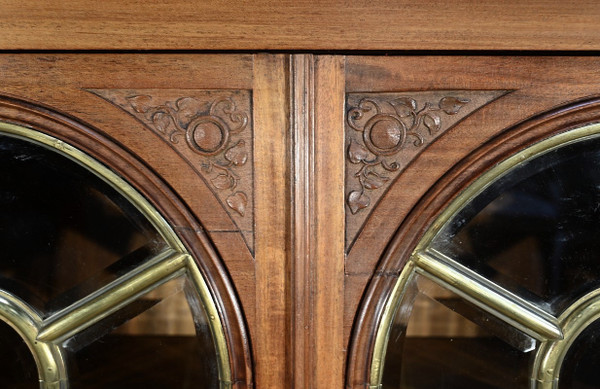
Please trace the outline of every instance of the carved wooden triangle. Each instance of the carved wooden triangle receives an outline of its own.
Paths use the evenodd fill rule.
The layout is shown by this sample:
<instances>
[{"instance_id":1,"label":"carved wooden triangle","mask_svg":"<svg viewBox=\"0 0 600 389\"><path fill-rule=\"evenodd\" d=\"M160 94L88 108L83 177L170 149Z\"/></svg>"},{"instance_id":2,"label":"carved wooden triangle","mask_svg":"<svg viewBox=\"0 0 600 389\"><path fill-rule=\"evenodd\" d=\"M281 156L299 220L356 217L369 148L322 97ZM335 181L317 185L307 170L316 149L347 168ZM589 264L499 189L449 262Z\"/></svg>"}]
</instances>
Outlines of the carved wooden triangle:
<instances>
[{"instance_id":1,"label":"carved wooden triangle","mask_svg":"<svg viewBox=\"0 0 600 389\"><path fill-rule=\"evenodd\" d=\"M88 91L108 101L127 112L156 134L169 146L184 158L212 191L241 233L249 249L253 254L254 244L253 185L253 136L251 107L251 92L246 90L206 90L186 91L184 96L180 90L155 89L151 90L108 89L90 89Z\"/></svg>"},{"instance_id":2,"label":"carved wooden triangle","mask_svg":"<svg viewBox=\"0 0 600 389\"><path fill-rule=\"evenodd\" d=\"M350 249L368 217L390 186L420 152L446 131L483 106L510 92L505 90L477 91L457 90L453 91L429 91L394 93L348 93L346 101L346 153L345 176L346 220L346 251Z\"/></svg>"}]
</instances>

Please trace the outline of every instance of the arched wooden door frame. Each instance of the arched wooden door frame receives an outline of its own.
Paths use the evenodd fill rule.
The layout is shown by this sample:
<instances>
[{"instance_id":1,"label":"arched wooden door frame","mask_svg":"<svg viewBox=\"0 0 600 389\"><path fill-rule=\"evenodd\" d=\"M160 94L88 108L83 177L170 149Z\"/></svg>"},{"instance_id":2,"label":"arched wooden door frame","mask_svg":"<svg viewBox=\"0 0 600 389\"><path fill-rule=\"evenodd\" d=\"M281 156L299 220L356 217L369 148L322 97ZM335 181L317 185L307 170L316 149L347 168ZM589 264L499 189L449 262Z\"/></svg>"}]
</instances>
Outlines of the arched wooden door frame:
<instances>
[{"instance_id":1,"label":"arched wooden door frame","mask_svg":"<svg viewBox=\"0 0 600 389\"><path fill-rule=\"evenodd\" d=\"M121 177L132 186L156 209L172 228L192 257L206 283L222 324L227 349L230 373L225 387L238 388L253 388L253 371L249 336L243 313L234 287L227 271L199 221L172 189L155 174L152 169L121 145L100 130L84 123L73 117L63 114L52 108L11 96L0 96L0 122L11 124L35 130L58 139L74 147L103 164Z\"/></svg>"},{"instance_id":2,"label":"arched wooden door frame","mask_svg":"<svg viewBox=\"0 0 600 389\"><path fill-rule=\"evenodd\" d=\"M528 119L498 134L477 149L465 155L460 162L446 172L437 172L440 178L427 192L413 208L390 240L386 250L380 259L363 296L352 328L346 373L346 387L355 389L362 388L378 388L373 381L375 367L383 362L373 361L377 332L384 320L384 310L401 273L413 252L427 231L438 216L457 196L475 180L490 168L514 154L542 140L566 131L587 125L600 122L600 98L594 97L570 103Z\"/></svg>"}]
</instances>

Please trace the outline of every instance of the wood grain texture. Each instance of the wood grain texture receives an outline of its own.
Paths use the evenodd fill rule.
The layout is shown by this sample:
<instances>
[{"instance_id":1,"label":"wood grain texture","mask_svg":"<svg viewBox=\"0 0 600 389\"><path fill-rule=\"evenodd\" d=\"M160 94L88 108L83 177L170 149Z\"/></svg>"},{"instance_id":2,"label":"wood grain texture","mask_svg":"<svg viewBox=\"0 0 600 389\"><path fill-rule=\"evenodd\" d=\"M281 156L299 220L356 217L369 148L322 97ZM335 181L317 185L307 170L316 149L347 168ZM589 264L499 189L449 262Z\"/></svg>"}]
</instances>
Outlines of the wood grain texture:
<instances>
[{"instance_id":1,"label":"wood grain texture","mask_svg":"<svg viewBox=\"0 0 600 389\"><path fill-rule=\"evenodd\" d=\"M380 92L394 90L480 90L489 89L514 91L479 110L448 131L425 149L406 171L395 181L366 222L347 257L346 270L348 274L371 274L386 245L404 218L426 191L451 167L467 154L497 134L532 116L575 100L599 94L598 84L600 80L599 59L595 57L452 57L433 56L429 57L348 57L346 87L348 92L359 91Z\"/></svg>"},{"instance_id":2,"label":"wood grain texture","mask_svg":"<svg viewBox=\"0 0 600 389\"><path fill-rule=\"evenodd\" d=\"M401 91L390 93L351 93L346 95L346 166L345 181L346 203L346 250L349 251L364 222L394 181L425 148L445 132L475 111L510 91L470 90L442 91Z\"/></svg>"},{"instance_id":3,"label":"wood grain texture","mask_svg":"<svg viewBox=\"0 0 600 389\"><path fill-rule=\"evenodd\" d=\"M600 95L598 87L600 82L599 59L592 57L348 57L347 70L347 91L385 92L392 90L504 89L512 92L485 106L449 130L421 153L391 186L369 218L347 257L346 266L346 321L354 314L354 333L374 331L377 325L376 318L406 259L437 213L478 174L509 155L540 139L540 135L560 131L598 118L591 107L598 104L576 103ZM369 355L372 338L353 336L350 342L352 349L348 367L348 386L362 389L368 382L368 375L361 375L368 363L364 358ZM468 178L454 173L453 167L471 163L475 159L486 160L469 170ZM568 117L552 110L569 105L579 112ZM365 294L362 287L367 280L370 284ZM534 121L535 125L520 124Z\"/></svg>"},{"instance_id":4,"label":"wood grain texture","mask_svg":"<svg viewBox=\"0 0 600 389\"><path fill-rule=\"evenodd\" d=\"M288 277L289 253L289 226L290 204L288 158L289 113L287 103L288 90L287 71L287 57L283 55L256 54L255 58L254 71L254 87L255 137L254 141L255 165L255 215L256 309L257 326L253 339L257 386L261 388L282 388L287 386L289 371L287 364L289 344L289 314L290 298Z\"/></svg>"},{"instance_id":5,"label":"wood grain texture","mask_svg":"<svg viewBox=\"0 0 600 389\"><path fill-rule=\"evenodd\" d=\"M386 251L369 284L356 318L347 374L347 388L368 388L371 360L375 330L379 325L382 315L382 308L390 294L405 263L425 231L443 209L465 188L491 167L519 151L544 139L571 129L598 122L600 118L600 99L596 97L567 104L524 121L485 143L470 153L429 190L405 219Z\"/></svg>"},{"instance_id":6,"label":"wood grain texture","mask_svg":"<svg viewBox=\"0 0 600 389\"><path fill-rule=\"evenodd\" d=\"M343 188L344 170L344 57L336 56L318 56L315 63L314 140L314 185L315 193L313 201L314 207L314 256L311 261L313 267L314 281L311 286L312 324L311 345L313 382L307 387L332 388L343 388L343 373L345 353L345 346L343 340L344 274L344 192Z\"/></svg>"},{"instance_id":7,"label":"wood grain texture","mask_svg":"<svg viewBox=\"0 0 600 389\"><path fill-rule=\"evenodd\" d=\"M315 212L314 203L316 197L314 177L315 169L315 143L314 100L315 96L314 73L314 56L298 54L291 57L291 127L293 174L293 192L292 248L293 252L291 268L292 305L291 322L292 335L290 341L293 349L290 360L293 387L301 389L314 387L313 365L314 361L314 352L312 345L314 305L312 299L312 290L314 283L315 252L316 234L314 227Z\"/></svg>"},{"instance_id":8,"label":"wood grain texture","mask_svg":"<svg viewBox=\"0 0 600 389\"><path fill-rule=\"evenodd\" d=\"M153 203L179 203L190 215L185 217L161 207L186 241L220 264L208 266L206 271L223 296L224 315L229 315L240 330L229 335L241 351L235 354L239 385L263 388L344 388L344 367L347 361L347 385L364 386L369 347L377 311L409 252L437 211L487 165L559 128L599 118L588 105L575 116L552 116L552 128L525 126L513 133L516 124L568 103L600 95L600 62L597 57L363 56L192 54L8 53L0 56L0 94L43 104L64 113L64 117L100 130L116 147L99 149L81 147L129 177ZM0 42L18 45L24 40L39 39L39 44L82 45L77 48L93 48L104 32L114 28L114 36L101 44L143 48L222 48L234 41L241 48L286 42L288 48L370 48L385 45L417 44L416 22L438 17L433 8L445 11L433 27L422 24L425 47L434 34L436 44L456 44L458 27L447 23L455 13L469 5L476 17L477 6L498 11L497 24L510 14L515 22L518 9L525 17L543 2L493 5L393 4L388 14L383 3L349 3L333 12L333 4L317 4L308 12L308 2L297 2L293 12L305 12L304 19L291 18L296 24L283 25L290 2L273 9L258 0L243 11L221 1L203 5L148 3L148 10L135 15L131 4L120 4L124 15L106 20L96 34L76 33L66 28L83 28L90 19L106 17L102 12L118 6L111 1L95 4L96 15L84 12L76 0L69 9L51 1L38 6L38 12L71 13L73 25L58 28L51 37L33 33L58 22L12 4L0 12L0 22L7 26L7 13L37 20L24 36L12 37L15 18ZM206 182L201 180L187 162L159 136L123 110L89 93L88 89L165 91L187 94L202 90L251 90L253 119L255 208L256 262L235 225ZM366 219L354 245L344 259L345 204L344 165L347 152L344 135L345 93L436 92L452 90L471 91L512 90L442 133L404 169ZM583 45L598 26L588 22L595 14L594 4L588 3L565 15L560 28L540 37L533 22L523 39L500 41L493 34L467 43L479 35L469 29L479 26L477 17L469 24L463 18L464 44L473 49L482 44L518 48L520 42L556 50L567 33ZM217 26L224 21L216 17L205 24L196 23L219 13L243 25L234 36ZM273 34L250 29L255 6L266 13L260 26ZM202 46L194 32L217 27L207 41L216 46ZM185 15L169 32L167 8ZM476 159L483 162L454 176L452 168ZM540 14L551 22L561 6L555 2ZM159 186L146 176L136 177L138 167L161 179ZM25 123L33 117L16 112L11 120ZM500 30L509 37L519 33L507 23ZM584 32L566 29L570 22L590 28ZM329 30L317 34L312 28L327 21ZM250 339L255 366L254 377L249 352ZM410 14L411 24L404 22L397 15ZM229 287L217 286L220 279L231 280ZM345 360L346 347L352 347L352 356ZM113 153L135 155L132 161ZM152 23L143 24L144 15L154 18ZM206 6L212 13L194 14ZM71 41L64 38L65 30L74 36ZM414 13L420 9L429 10L429 14ZM280 18L266 18L270 11ZM240 300L241 306L224 302Z\"/></svg>"},{"instance_id":9,"label":"wood grain texture","mask_svg":"<svg viewBox=\"0 0 600 389\"><path fill-rule=\"evenodd\" d=\"M173 149L165 145L163 140L124 111L88 92L90 88L105 89L234 89L251 90L253 77L252 55L168 55L87 54L10 54L0 56L0 94L11 99L22 99L42 108L41 119L3 105L2 116L10 121L48 130L60 135L60 120L45 112L61 112L64 121L81 124L94 130L85 136L79 135L65 139L106 164L135 185L167 218L184 241L191 242L192 251L218 260L218 267L206 268L205 273L210 278L227 280L228 288L212 287L216 294L222 294L223 301L237 302L238 294L242 303L223 308L224 315L233 314L235 324L231 328L254 328L254 293L244 293L249 287L254 289L254 261L238 230L206 185ZM253 383L252 355L241 352L236 368L244 371L236 385L252 387ZM190 215L186 218L171 216L166 210L170 203L180 204ZM161 191L153 192L157 186L146 178L131 176L138 169L151 172L150 176L159 178ZM237 341L249 350L250 344L249 335L238 332ZM204 254L203 244L211 248L208 254ZM109 145L99 147L105 140Z\"/></svg>"},{"instance_id":10,"label":"wood grain texture","mask_svg":"<svg viewBox=\"0 0 600 389\"><path fill-rule=\"evenodd\" d=\"M116 54L110 55L90 54L20 54L0 56L0 93L24 98L45 104L100 129L151 166L201 218L203 227L208 231L233 231L238 230L205 183L198 179L193 169L159 137L125 112L89 93L88 89L239 89L250 90L252 86L252 55L146 55Z\"/></svg>"},{"instance_id":11,"label":"wood grain texture","mask_svg":"<svg viewBox=\"0 0 600 389\"><path fill-rule=\"evenodd\" d=\"M452 2L439 0L423 2L408 0L393 1L365 1L331 0L327 1L291 0L280 1L262 0L240 3L225 0L181 2L154 0L144 2L111 0L96 2L80 0L66 2L59 0L33 1L1 0L0 5L0 49L9 50L29 49L34 50L269 50L600 50L600 4L594 0L561 1L549 0L483 2L475 0Z\"/></svg>"},{"instance_id":12,"label":"wood grain texture","mask_svg":"<svg viewBox=\"0 0 600 389\"><path fill-rule=\"evenodd\" d=\"M250 110L251 92L239 90L192 90L142 89L90 89L88 91L110 102L127 112L164 140L166 144L182 156L212 191L243 236L246 244L253 253L254 247L253 167L252 142L252 114Z\"/></svg>"},{"instance_id":13,"label":"wood grain texture","mask_svg":"<svg viewBox=\"0 0 600 389\"><path fill-rule=\"evenodd\" d=\"M0 95L0 121L11 123L31 128L53 136L77 148L107 166L128 182L150 202L172 227L194 258L208 286L221 317L230 354L233 388L247 388L253 386L252 367L248 336L242 311L237 301L236 293L227 273L212 244L195 217L170 187L131 152L100 131L73 118L32 102Z\"/></svg>"}]
</instances>

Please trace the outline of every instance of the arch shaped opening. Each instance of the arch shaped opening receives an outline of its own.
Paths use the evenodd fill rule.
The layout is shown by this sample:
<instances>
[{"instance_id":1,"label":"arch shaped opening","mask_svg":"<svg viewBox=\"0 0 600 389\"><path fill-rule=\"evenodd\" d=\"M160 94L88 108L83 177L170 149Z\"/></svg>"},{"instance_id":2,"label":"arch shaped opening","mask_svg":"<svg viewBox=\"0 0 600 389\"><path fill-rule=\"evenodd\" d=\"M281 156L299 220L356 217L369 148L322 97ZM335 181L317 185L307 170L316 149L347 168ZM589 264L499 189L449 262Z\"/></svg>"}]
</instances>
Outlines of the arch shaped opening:
<instances>
[{"instance_id":1,"label":"arch shaped opening","mask_svg":"<svg viewBox=\"0 0 600 389\"><path fill-rule=\"evenodd\" d=\"M39 386L46 388L90 387L184 387L200 382L209 387L229 388L231 384L231 369L225 333L216 305L199 268L175 233L153 206L119 176L97 161L61 140L25 127L0 122L0 162L5 172L0 179L0 228L5 249L0 256L0 313L23 338L33 353L39 372ZM31 367L27 355L23 355L15 364ZM7 341L14 342L14 336L8 334Z\"/></svg>"},{"instance_id":2,"label":"arch shaped opening","mask_svg":"<svg viewBox=\"0 0 600 389\"><path fill-rule=\"evenodd\" d=\"M600 196L600 125L590 124L545 139L494 166L471 184L442 212L419 243L399 278L385 306L374 347L371 369L371 387L395 388L474 387L507 388L556 388L571 382L588 382L590 377L578 378L585 368L581 355L586 355L583 338L592 339L598 313L590 299L600 291L600 273L596 271L600 217L597 213Z\"/></svg>"}]
</instances>

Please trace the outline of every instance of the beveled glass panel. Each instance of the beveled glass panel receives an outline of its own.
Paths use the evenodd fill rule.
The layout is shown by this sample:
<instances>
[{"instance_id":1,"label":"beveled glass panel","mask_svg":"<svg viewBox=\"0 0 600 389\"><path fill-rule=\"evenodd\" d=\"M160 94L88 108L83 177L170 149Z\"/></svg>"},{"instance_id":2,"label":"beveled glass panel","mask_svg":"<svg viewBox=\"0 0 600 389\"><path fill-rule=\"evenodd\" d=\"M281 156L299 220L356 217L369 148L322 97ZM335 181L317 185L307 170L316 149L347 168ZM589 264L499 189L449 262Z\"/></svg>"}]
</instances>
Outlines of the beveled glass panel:
<instances>
[{"instance_id":1,"label":"beveled glass panel","mask_svg":"<svg viewBox=\"0 0 600 389\"><path fill-rule=\"evenodd\" d=\"M81 165L51 149L28 140L0 134L0 248L0 288L15 294L39 310L45 316L72 303L91 291L99 288L147 259L152 257L165 247L164 241L152 226L132 204L111 186Z\"/></svg>"},{"instance_id":2,"label":"beveled glass panel","mask_svg":"<svg viewBox=\"0 0 600 389\"><path fill-rule=\"evenodd\" d=\"M559 387L573 389L591 389L600 387L600 375L598 371L598 366L600 366L600 320L596 320L583 331L576 339L569 349L562 364L559 380Z\"/></svg>"},{"instance_id":3,"label":"beveled glass panel","mask_svg":"<svg viewBox=\"0 0 600 389\"><path fill-rule=\"evenodd\" d=\"M510 389L529 388L529 366L533 348L527 336L479 311L455 294L422 277L418 277L408 288L397 311L392 325L384 361L382 383L384 389L400 388L405 389L417 388L422 389L434 388L457 389L471 388Z\"/></svg>"},{"instance_id":4,"label":"beveled glass panel","mask_svg":"<svg viewBox=\"0 0 600 389\"><path fill-rule=\"evenodd\" d=\"M205 311L201 306L193 287L185 277L180 277L164 284L131 303L119 311L66 341L63 348L67 349L70 387L91 389L96 388L218 388L217 361L214 344Z\"/></svg>"},{"instance_id":5,"label":"beveled glass panel","mask_svg":"<svg viewBox=\"0 0 600 389\"><path fill-rule=\"evenodd\" d=\"M503 287L537 304L551 313L559 313L578 297L600 286L600 262L598 258L600 251L600 141L598 136L568 144L521 163L502 176L465 205L445 226L432 242L433 247Z\"/></svg>"},{"instance_id":6,"label":"beveled glass panel","mask_svg":"<svg viewBox=\"0 0 600 389\"><path fill-rule=\"evenodd\" d=\"M0 388L27 389L40 389L37 368L33 356L27 345L18 333L13 330L9 325L0 320Z\"/></svg>"}]
</instances>

